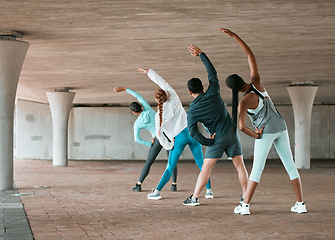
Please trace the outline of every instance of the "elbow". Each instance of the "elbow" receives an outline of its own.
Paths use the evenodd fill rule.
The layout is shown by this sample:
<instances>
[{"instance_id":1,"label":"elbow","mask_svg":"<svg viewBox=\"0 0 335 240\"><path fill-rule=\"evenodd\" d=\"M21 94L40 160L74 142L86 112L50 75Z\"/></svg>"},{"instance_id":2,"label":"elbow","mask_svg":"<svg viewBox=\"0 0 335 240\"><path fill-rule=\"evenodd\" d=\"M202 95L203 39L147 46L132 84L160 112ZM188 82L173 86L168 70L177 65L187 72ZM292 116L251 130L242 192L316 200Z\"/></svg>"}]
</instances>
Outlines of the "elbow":
<instances>
[{"instance_id":1,"label":"elbow","mask_svg":"<svg viewBox=\"0 0 335 240\"><path fill-rule=\"evenodd\" d=\"M239 130L243 132L244 132L244 131L246 128L245 124L241 124L240 122L239 126Z\"/></svg>"},{"instance_id":2,"label":"elbow","mask_svg":"<svg viewBox=\"0 0 335 240\"><path fill-rule=\"evenodd\" d=\"M193 138L197 135L196 134L194 131L189 131L190 136Z\"/></svg>"}]
</instances>

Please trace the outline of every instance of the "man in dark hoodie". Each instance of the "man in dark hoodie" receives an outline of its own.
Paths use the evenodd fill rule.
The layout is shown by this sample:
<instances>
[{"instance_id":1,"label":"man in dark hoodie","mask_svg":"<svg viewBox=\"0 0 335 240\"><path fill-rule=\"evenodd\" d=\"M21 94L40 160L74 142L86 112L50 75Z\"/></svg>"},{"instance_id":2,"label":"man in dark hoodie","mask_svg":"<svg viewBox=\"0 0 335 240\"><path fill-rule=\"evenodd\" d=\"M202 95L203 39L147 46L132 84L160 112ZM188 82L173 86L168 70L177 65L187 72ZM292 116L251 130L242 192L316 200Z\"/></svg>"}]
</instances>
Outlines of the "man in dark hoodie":
<instances>
[{"instance_id":1,"label":"man in dark hoodie","mask_svg":"<svg viewBox=\"0 0 335 240\"><path fill-rule=\"evenodd\" d=\"M194 139L203 145L207 146L204 163L201 171L198 177L193 195L187 198L183 203L185 205L195 206L199 204L198 196L206 184L213 168L218 159L222 157L224 152L227 154L228 158L232 158L234 165L238 172L238 176L241 184L243 193L242 199L247 187L248 176L243 159L241 146L239 137L236 131L236 126L233 128L232 120L226 108L223 100L220 94L220 86L216 70L206 55L196 45L190 45L189 50L193 56L199 56L205 67L208 73L209 87L205 93L200 78L193 78L188 81L188 86L189 92L194 99L191 103L187 112L187 122L190 134ZM202 123L209 134L210 134L208 139L200 133L198 129L198 122Z\"/></svg>"}]
</instances>

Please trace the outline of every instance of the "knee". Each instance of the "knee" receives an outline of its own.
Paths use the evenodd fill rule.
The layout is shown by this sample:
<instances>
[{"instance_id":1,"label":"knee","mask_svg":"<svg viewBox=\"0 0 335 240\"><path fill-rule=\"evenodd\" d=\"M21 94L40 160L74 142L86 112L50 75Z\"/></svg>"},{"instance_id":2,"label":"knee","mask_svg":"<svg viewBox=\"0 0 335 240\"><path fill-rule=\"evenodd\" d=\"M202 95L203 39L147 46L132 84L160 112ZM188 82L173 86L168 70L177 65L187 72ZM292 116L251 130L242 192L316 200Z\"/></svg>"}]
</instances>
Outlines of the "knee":
<instances>
[{"instance_id":1,"label":"knee","mask_svg":"<svg viewBox=\"0 0 335 240\"><path fill-rule=\"evenodd\" d=\"M292 180L293 180L297 178L300 178L300 176L296 167L294 167L288 170L287 171L291 181Z\"/></svg>"},{"instance_id":2,"label":"knee","mask_svg":"<svg viewBox=\"0 0 335 240\"><path fill-rule=\"evenodd\" d=\"M172 173L176 167L176 165L172 165L168 164L166 168L166 171L170 171L168 172Z\"/></svg>"},{"instance_id":3,"label":"knee","mask_svg":"<svg viewBox=\"0 0 335 240\"><path fill-rule=\"evenodd\" d=\"M212 160L205 160L203 164L202 169L204 171L210 171L212 170L214 166L216 161Z\"/></svg>"},{"instance_id":4,"label":"knee","mask_svg":"<svg viewBox=\"0 0 335 240\"><path fill-rule=\"evenodd\" d=\"M261 175L263 171L263 169L258 170L252 169L252 171L251 171L249 180L251 180L257 183L259 183L261 176Z\"/></svg>"}]
</instances>

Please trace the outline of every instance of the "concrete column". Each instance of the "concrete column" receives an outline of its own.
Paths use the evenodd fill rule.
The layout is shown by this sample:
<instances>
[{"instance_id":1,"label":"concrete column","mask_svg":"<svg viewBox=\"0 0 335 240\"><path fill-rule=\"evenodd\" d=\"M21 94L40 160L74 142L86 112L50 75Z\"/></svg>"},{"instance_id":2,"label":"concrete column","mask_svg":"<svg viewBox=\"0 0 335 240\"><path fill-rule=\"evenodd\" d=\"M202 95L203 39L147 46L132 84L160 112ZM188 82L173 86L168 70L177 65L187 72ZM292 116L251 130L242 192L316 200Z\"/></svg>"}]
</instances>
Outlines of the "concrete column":
<instances>
[{"instance_id":1,"label":"concrete column","mask_svg":"<svg viewBox=\"0 0 335 240\"><path fill-rule=\"evenodd\" d=\"M295 163L298 169L310 169L310 143L311 121L311 116L313 104L316 92L318 87L309 85L302 85L300 86L293 86L287 87L292 104L294 113L295 125Z\"/></svg>"},{"instance_id":2,"label":"concrete column","mask_svg":"<svg viewBox=\"0 0 335 240\"><path fill-rule=\"evenodd\" d=\"M14 111L16 92L19 78L24 60L29 47L29 43L21 41L0 39L0 190L13 189L13 129Z\"/></svg>"},{"instance_id":3,"label":"concrete column","mask_svg":"<svg viewBox=\"0 0 335 240\"><path fill-rule=\"evenodd\" d=\"M75 94L74 92L46 92L51 110L52 119L53 125L53 166L68 166L68 121L71 108L72 104Z\"/></svg>"}]
</instances>

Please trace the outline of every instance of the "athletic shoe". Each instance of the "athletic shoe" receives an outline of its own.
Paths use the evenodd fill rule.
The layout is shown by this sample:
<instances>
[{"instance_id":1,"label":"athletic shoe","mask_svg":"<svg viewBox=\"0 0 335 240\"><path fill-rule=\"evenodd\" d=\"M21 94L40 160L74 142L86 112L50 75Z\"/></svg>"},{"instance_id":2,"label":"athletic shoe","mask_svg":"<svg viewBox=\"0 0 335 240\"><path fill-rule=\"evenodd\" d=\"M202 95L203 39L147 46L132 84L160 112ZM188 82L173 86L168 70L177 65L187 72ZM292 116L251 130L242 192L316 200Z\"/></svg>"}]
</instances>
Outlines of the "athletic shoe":
<instances>
[{"instance_id":1,"label":"athletic shoe","mask_svg":"<svg viewBox=\"0 0 335 240\"><path fill-rule=\"evenodd\" d=\"M213 199L213 191L211 189L207 189L205 196L205 198L209 199Z\"/></svg>"},{"instance_id":2,"label":"athletic shoe","mask_svg":"<svg viewBox=\"0 0 335 240\"><path fill-rule=\"evenodd\" d=\"M240 204L243 203L244 199L242 195L241 194Z\"/></svg>"},{"instance_id":3,"label":"athletic shoe","mask_svg":"<svg viewBox=\"0 0 335 240\"><path fill-rule=\"evenodd\" d=\"M141 185L140 184L136 184L135 187L132 188L132 191L141 192L142 190L141 189Z\"/></svg>"},{"instance_id":4,"label":"athletic shoe","mask_svg":"<svg viewBox=\"0 0 335 240\"><path fill-rule=\"evenodd\" d=\"M161 198L159 191L155 191L154 188L151 193L147 195L147 198L153 200L160 200Z\"/></svg>"},{"instance_id":5,"label":"athletic shoe","mask_svg":"<svg viewBox=\"0 0 335 240\"><path fill-rule=\"evenodd\" d=\"M235 207L234 212L236 214L244 215L248 215L250 214L249 209L249 204L247 204L243 202L239 205L240 206Z\"/></svg>"},{"instance_id":6,"label":"athletic shoe","mask_svg":"<svg viewBox=\"0 0 335 240\"><path fill-rule=\"evenodd\" d=\"M194 206L199 206L199 202L198 198L192 199L192 196L194 195L192 195L189 197L184 201L183 200L183 205Z\"/></svg>"},{"instance_id":7,"label":"athletic shoe","mask_svg":"<svg viewBox=\"0 0 335 240\"><path fill-rule=\"evenodd\" d=\"M292 207L291 208L291 212L298 213L307 213L307 211L306 206L304 202L296 202L294 206Z\"/></svg>"},{"instance_id":8,"label":"athletic shoe","mask_svg":"<svg viewBox=\"0 0 335 240\"><path fill-rule=\"evenodd\" d=\"M177 185L176 184L172 184L171 189L171 191L177 191Z\"/></svg>"}]
</instances>

